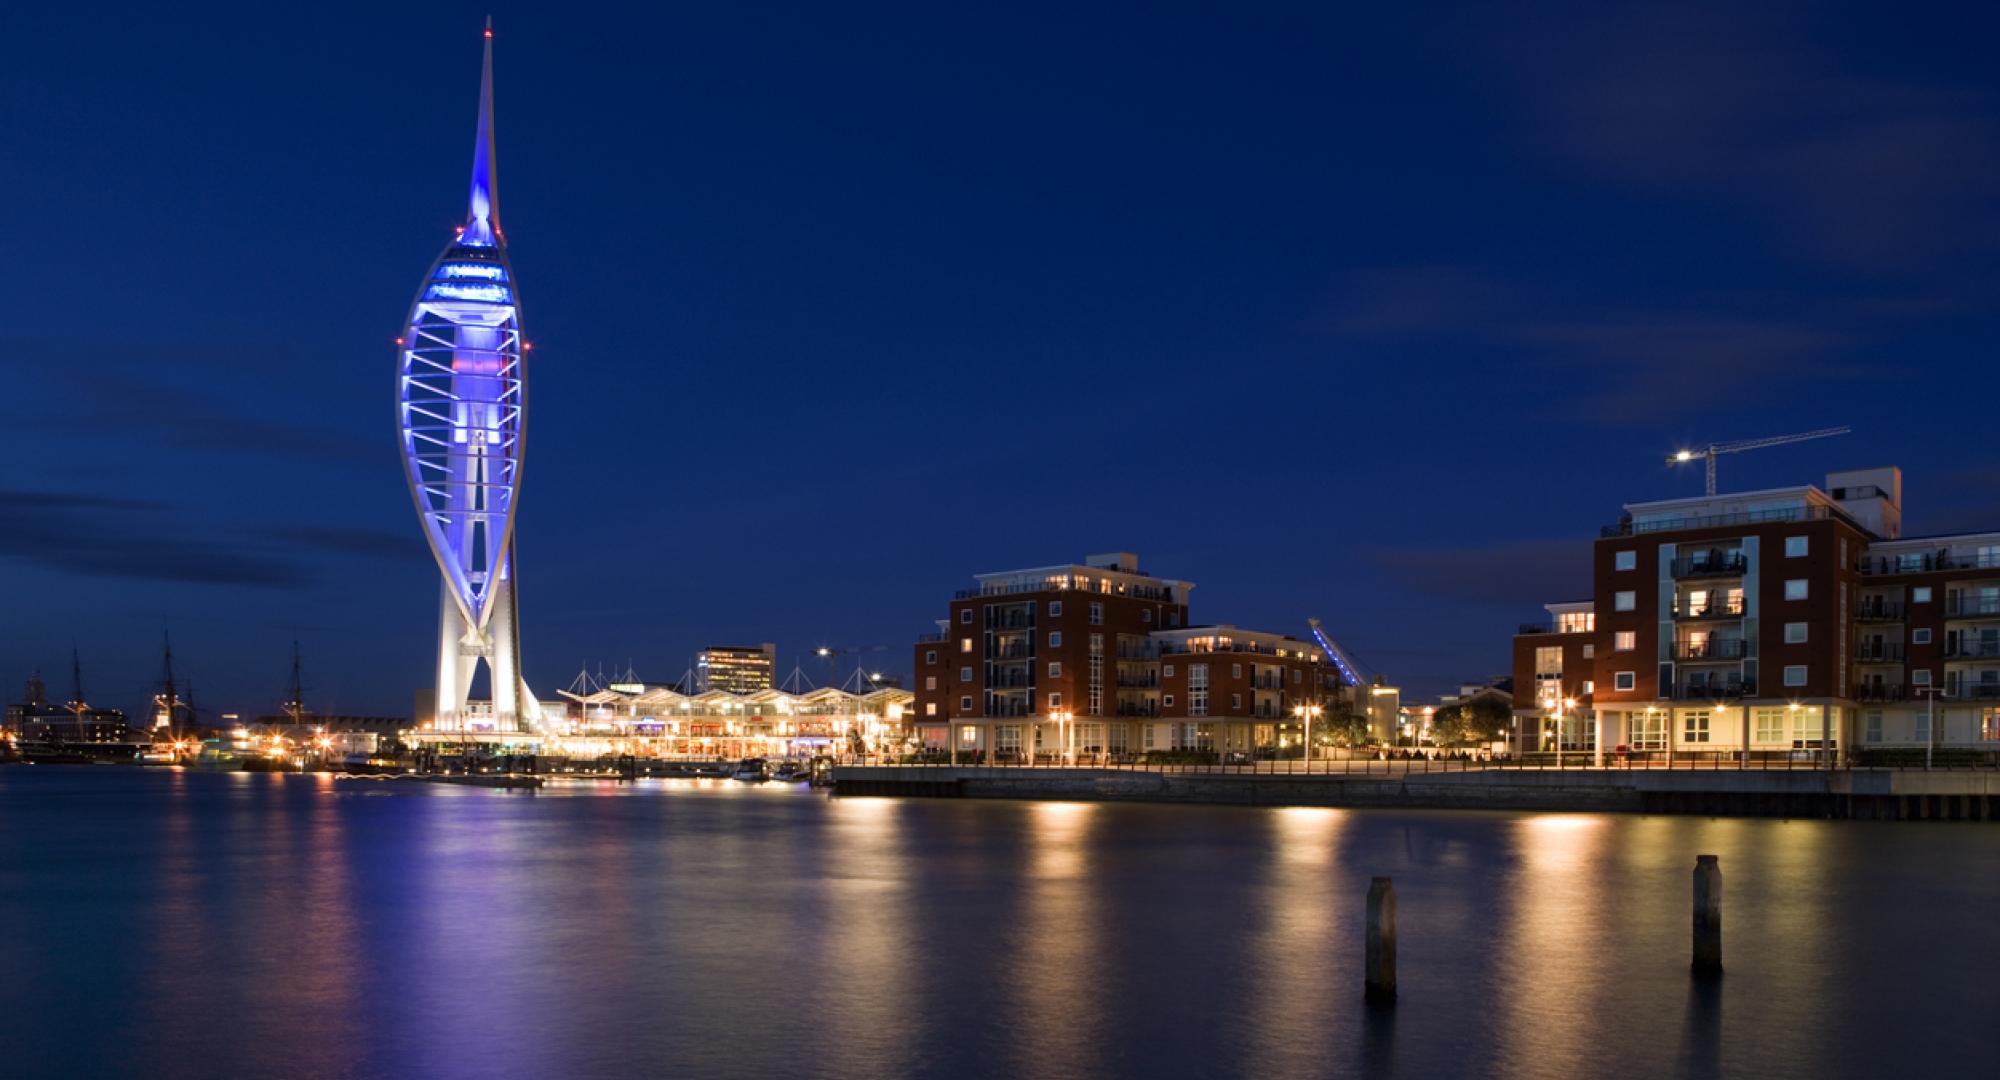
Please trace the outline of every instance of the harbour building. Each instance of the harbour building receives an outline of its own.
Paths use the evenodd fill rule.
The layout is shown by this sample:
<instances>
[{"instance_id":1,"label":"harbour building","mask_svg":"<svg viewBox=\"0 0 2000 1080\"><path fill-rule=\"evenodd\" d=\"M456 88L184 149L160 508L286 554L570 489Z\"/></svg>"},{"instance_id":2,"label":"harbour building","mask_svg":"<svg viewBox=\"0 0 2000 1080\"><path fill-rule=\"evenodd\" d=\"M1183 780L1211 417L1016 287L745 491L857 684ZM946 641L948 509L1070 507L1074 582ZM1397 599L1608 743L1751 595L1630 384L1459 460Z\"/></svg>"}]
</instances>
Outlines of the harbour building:
<instances>
[{"instance_id":1,"label":"harbour building","mask_svg":"<svg viewBox=\"0 0 2000 1080\"><path fill-rule=\"evenodd\" d=\"M1308 719L1367 714L1366 689L1341 673L1322 647L1287 635L1189 622L1193 583L1143 572L1136 555L1122 552L1088 556L1083 562L977 574L972 587L955 593L936 629L914 644L914 724L925 749L1009 761L1112 758L1177 751L1232 758L1300 754Z\"/></svg>"},{"instance_id":2,"label":"harbour building","mask_svg":"<svg viewBox=\"0 0 2000 1080\"><path fill-rule=\"evenodd\" d=\"M1522 627L1513 648L1515 739L1522 750L1579 752L1596 761L1613 752L1672 758L1782 756L1846 762L1874 751L2000 750L2000 531L1904 536L1901 470L1884 467L1829 474L1824 488L1811 485L1633 504L1594 542L1590 596L1546 605L1549 622Z\"/></svg>"},{"instance_id":3,"label":"harbour building","mask_svg":"<svg viewBox=\"0 0 2000 1080\"><path fill-rule=\"evenodd\" d=\"M908 750L911 693L896 687L857 694L832 686L795 694L768 688L742 694L716 688L688 695L675 685L660 686L620 682L586 692L560 691L570 704L566 716L552 721L569 753L630 753L655 757L701 759L757 757L800 758L822 755L838 757L898 754Z\"/></svg>"}]
</instances>

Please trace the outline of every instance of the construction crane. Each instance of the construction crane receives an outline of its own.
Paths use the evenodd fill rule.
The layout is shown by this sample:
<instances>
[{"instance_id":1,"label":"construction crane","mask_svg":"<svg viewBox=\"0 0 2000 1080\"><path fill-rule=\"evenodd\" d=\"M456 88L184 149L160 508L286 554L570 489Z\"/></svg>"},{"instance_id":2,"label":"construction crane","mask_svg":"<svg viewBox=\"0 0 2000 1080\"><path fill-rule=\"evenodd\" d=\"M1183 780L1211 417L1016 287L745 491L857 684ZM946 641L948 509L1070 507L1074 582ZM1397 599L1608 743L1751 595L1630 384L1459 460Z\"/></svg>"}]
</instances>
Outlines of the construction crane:
<instances>
[{"instance_id":1,"label":"construction crane","mask_svg":"<svg viewBox=\"0 0 2000 1080\"><path fill-rule=\"evenodd\" d=\"M1706 495L1713 496L1717 493L1716 462L1717 455L1764 448L1850 433L1851 427L1844 425L1795 434L1722 443L1713 443L1704 448L1680 450L1666 460L1669 465L1685 464L1699 458L1706 459Z\"/></svg>"},{"instance_id":2,"label":"construction crane","mask_svg":"<svg viewBox=\"0 0 2000 1080\"><path fill-rule=\"evenodd\" d=\"M1342 678L1348 685L1358 688L1368 685L1360 674L1358 667L1346 653L1325 634L1320 620L1314 617L1308 620L1312 634L1329 660L1339 672Z\"/></svg>"}]
</instances>

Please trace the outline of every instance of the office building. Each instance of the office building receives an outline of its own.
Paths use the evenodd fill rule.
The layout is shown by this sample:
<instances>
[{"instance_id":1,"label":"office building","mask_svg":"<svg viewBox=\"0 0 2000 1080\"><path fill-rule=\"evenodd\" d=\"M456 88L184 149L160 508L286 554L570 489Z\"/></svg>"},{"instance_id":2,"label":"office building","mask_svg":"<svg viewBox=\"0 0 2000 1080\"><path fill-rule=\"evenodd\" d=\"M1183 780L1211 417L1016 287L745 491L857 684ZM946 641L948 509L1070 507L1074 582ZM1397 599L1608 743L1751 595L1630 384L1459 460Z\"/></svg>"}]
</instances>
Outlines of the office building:
<instances>
[{"instance_id":1,"label":"office building","mask_svg":"<svg viewBox=\"0 0 2000 1080\"><path fill-rule=\"evenodd\" d=\"M758 646L711 646L699 652L696 663L696 677L701 689L743 694L772 689L774 682L776 645L772 643L764 643Z\"/></svg>"}]
</instances>

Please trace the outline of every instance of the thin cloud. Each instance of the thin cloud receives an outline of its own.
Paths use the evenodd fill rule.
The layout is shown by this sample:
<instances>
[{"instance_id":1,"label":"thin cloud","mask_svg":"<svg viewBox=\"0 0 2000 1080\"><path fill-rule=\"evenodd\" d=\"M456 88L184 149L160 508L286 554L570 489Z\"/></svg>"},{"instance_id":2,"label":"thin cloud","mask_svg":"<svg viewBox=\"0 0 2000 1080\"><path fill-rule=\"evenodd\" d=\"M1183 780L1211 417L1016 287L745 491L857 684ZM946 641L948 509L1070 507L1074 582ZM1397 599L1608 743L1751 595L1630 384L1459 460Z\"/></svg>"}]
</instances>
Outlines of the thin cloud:
<instances>
[{"instance_id":1,"label":"thin cloud","mask_svg":"<svg viewBox=\"0 0 2000 1080\"><path fill-rule=\"evenodd\" d=\"M174 519L164 504L79 493L0 491L0 519L8 523L0 532L0 558L79 576L164 582L280 588L300 587L310 580L303 564L277 556L259 547L226 544L176 533Z\"/></svg>"},{"instance_id":2,"label":"thin cloud","mask_svg":"<svg viewBox=\"0 0 2000 1080\"><path fill-rule=\"evenodd\" d=\"M1989 250L2000 232L1995 180L2000 170L2000 126L1993 121L1994 102L1985 93L1878 78L1855 71L1835 50L1817 46L1815 29L1802 15L1753 5L1696 6L1673 3L1605 17L1600 8L1558 13L1545 21L1513 17L1488 38L1505 82L1524 111L1531 129L1551 152L1620 184L1670 195L1704 197L1743 206L1775 226L1777 240L1809 260L1848 270L1923 269L1941 257Z\"/></svg>"}]
</instances>

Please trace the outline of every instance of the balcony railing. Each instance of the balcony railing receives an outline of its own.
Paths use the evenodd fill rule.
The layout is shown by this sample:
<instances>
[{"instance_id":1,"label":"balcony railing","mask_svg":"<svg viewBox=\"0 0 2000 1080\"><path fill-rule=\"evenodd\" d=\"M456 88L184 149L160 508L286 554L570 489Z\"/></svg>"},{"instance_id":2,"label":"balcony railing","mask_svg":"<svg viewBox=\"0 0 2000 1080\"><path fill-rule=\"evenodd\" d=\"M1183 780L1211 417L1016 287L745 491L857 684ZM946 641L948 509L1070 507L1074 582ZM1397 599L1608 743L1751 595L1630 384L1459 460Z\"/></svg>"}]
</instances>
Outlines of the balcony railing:
<instances>
[{"instance_id":1,"label":"balcony railing","mask_svg":"<svg viewBox=\"0 0 2000 1080\"><path fill-rule=\"evenodd\" d=\"M1862 600L1855 611L1856 621L1867 622L1901 621L1904 614L1904 605L1900 602L1876 599L1877 600Z\"/></svg>"},{"instance_id":2,"label":"balcony railing","mask_svg":"<svg viewBox=\"0 0 2000 1080\"><path fill-rule=\"evenodd\" d=\"M1959 594L1947 598L1946 613L1948 617L1973 617L2000 616L2000 596L1971 595Z\"/></svg>"},{"instance_id":3,"label":"balcony railing","mask_svg":"<svg viewBox=\"0 0 2000 1080\"><path fill-rule=\"evenodd\" d=\"M1977 701L2000 700L2000 681L1965 681L1947 681L1943 697L1955 700Z\"/></svg>"},{"instance_id":4,"label":"balcony railing","mask_svg":"<svg viewBox=\"0 0 2000 1080\"><path fill-rule=\"evenodd\" d=\"M2000 641L1959 636L1947 640L1944 657L1953 660L1961 659L2000 658Z\"/></svg>"},{"instance_id":5,"label":"balcony railing","mask_svg":"<svg viewBox=\"0 0 2000 1080\"><path fill-rule=\"evenodd\" d=\"M1517 633L1522 635L1545 634L1554 632L1550 625L1545 623L1523 623L1518 625Z\"/></svg>"},{"instance_id":6,"label":"balcony railing","mask_svg":"<svg viewBox=\"0 0 2000 1080\"><path fill-rule=\"evenodd\" d=\"M986 658L993 661L1019 661L1032 658L1032 650L1023 645L989 650Z\"/></svg>"},{"instance_id":7,"label":"balcony railing","mask_svg":"<svg viewBox=\"0 0 2000 1080\"><path fill-rule=\"evenodd\" d=\"M1282 677L1268 676L1252 678L1251 685L1254 690L1273 691L1281 691L1285 689L1285 683Z\"/></svg>"},{"instance_id":8,"label":"balcony railing","mask_svg":"<svg viewBox=\"0 0 2000 1080\"><path fill-rule=\"evenodd\" d=\"M1130 703L1121 702L1116 709L1116 715L1120 717L1157 717L1160 711L1158 706L1152 704Z\"/></svg>"},{"instance_id":9,"label":"balcony railing","mask_svg":"<svg viewBox=\"0 0 2000 1080\"><path fill-rule=\"evenodd\" d=\"M1740 576L1747 570L1747 560L1742 554L1726 554L1710 552L1677 558L1673 561L1670 568L1671 575L1677 579L1724 576Z\"/></svg>"},{"instance_id":10,"label":"balcony railing","mask_svg":"<svg viewBox=\"0 0 2000 1080\"><path fill-rule=\"evenodd\" d=\"M1863 642L1857 644L1854 659L1860 663L1901 663L1905 658L1905 648L1902 643L1888 642Z\"/></svg>"},{"instance_id":11,"label":"balcony railing","mask_svg":"<svg viewBox=\"0 0 2000 1080\"><path fill-rule=\"evenodd\" d=\"M1681 620L1719 619L1740 618L1744 611L1744 604L1741 599L1731 600L1712 600L1700 606L1688 605L1677 606L1673 613L1673 618Z\"/></svg>"},{"instance_id":12,"label":"balcony railing","mask_svg":"<svg viewBox=\"0 0 2000 1080\"><path fill-rule=\"evenodd\" d=\"M1747 640L1739 638L1718 638L1712 637L1699 642L1686 640L1676 641L1672 647L1675 660L1692 661L1730 661L1743 659L1747 654Z\"/></svg>"},{"instance_id":13,"label":"balcony railing","mask_svg":"<svg viewBox=\"0 0 2000 1080\"><path fill-rule=\"evenodd\" d=\"M1755 681L1735 679L1725 680L1690 680L1672 689L1675 700L1716 700L1731 699L1754 695L1756 691Z\"/></svg>"},{"instance_id":14,"label":"balcony railing","mask_svg":"<svg viewBox=\"0 0 2000 1080\"><path fill-rule=\"evenodd\" d=\"M1856 568L1866 576L1958 570L2000 570L2000 553L1969 553L1953 554L1947 550L1933 553L1871 556L1862 558Z\"/></svg>"},{"instance_id":15,"label":"balcony railing","mask_svg":"<svg viewBox=\"0 0 2000 1080\"><path fill-rule=\"evenodd\" d=\"M1825 506L1807 506L1702 517L1673 518L1636 524L1629 519L1600 529L1602 539L1655 532L1686 530L1762 523L1819 520L1842 515Z\"/></svg>"},{"instance_id":16,"label":"balcony railing","mask_svg":"<svg viewBox=\"0 0 2000 1080\"><path fill-rule=\"evenodd\" d=\"M1141 673L1121 673L1115 680L1116 686L1121 689L1148 689L1160 687L1160 680L1157 674L1149 671Z\"/></svg>"},{"instance_id":17,"label":"balcony railing","mask_svg":"<svg viewBox=\"0 0 2000 1080\"><path fill-rule=\"evenodd\" d=\"M947 640L947 634L934 632L919 635L916 640L920 644L925 644L940 643Z\"/></svg>"},{"instance_id":18,"label":"balcony railing","mask_svg":"<svg viewBox=\"0 0 2000 1080\"><path fill-rule=\"evenodd\" d=\"M1010 673L991 673L985 683L988 688L997 690L1014 689L1026 689L1032 687L1033 683L1024 673L1017 669Z\"/></svg>"},{"instance_id":19,"label":"balcony railing","mask_svg":"<svg viewBox=\"0 0 2000 1080\"><path fill-rule=\"evenodd\" d=\"M1901 684L1871 683L1863 683L1855 686L1853 690L1853 699L1860 702L1900 702L1906 699L1905 687Z\"/></svg>"}]
</instances>

